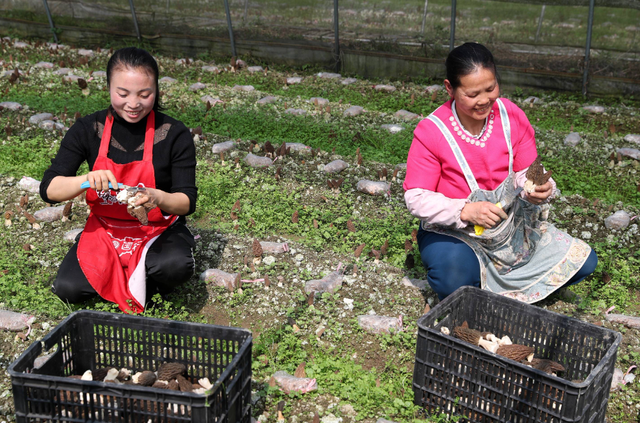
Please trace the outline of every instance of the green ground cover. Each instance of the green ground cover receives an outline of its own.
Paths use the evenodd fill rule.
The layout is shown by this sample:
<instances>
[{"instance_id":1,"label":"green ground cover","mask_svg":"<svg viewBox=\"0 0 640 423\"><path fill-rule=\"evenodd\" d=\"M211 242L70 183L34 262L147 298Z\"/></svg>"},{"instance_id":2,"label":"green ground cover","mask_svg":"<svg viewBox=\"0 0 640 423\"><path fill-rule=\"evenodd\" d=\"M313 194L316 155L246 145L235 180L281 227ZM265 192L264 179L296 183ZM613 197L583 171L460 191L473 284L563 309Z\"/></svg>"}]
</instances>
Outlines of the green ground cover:
<instances>
[{"instance_id":1,"label":"green ground cover","mask_svg":"<svg viewBox=\"0 0 640 423\"><path fill-rule=\"evenodd\" d=\"M433 100L424 87L439 81L358 81L350 85L319 78L315 72L272 66L267 73L210 73L201 69L213 59L205 56L189 65L177 64L175 58L158 56L162 76L171 76L177 82L160 85L166 112L192 128L201 127L203 134L195 138L198 159L197 176L200 194L196 213L190 217L190 227L198 236L197 275L168 299L157 298L144 314L150 316L246 327L253 331L254 416L275 422L277 402L284 401L286 421L311 421L315 411L322 417L332 414L346 421L374 422L379 416L399 421L446 421L448 417L426 416L413 405L412 378L418 316L423 312L425 301L435 305L435 295L428 289L421 291L401 285L402 276L424 280L419 260L415 247L407 254L405 244L418 224L405 210L401 180L393 182L388 196L371 197L354 190L359 179L377 179L378 172L404 163L417 120L407 122L393 115L402 109L426 116L447 98L443 90ZM504 94L522 107L536 129L539 151L563 194L554 203L550 217L555 224L592 245L601 260L594 275L574 289L584 298L576 305L553 298L538 306L621 331L624 337L616 366L623 369L638 363L639 331L607 323L602 312L615 304L617 312L633 315L640 313L638 229L634 219L625 230L606 230L603 220L618 209L637 216L640 205L638 160L616 154L616 149L637 147L623 137L640 131L640 104L632 99L586 100L576 96L514 90ZM0 78L0 101L15 101L29 107L20 111L0 110L0 209L13 212L24 193L15 184L23 175L40 179L63 136L27 123L34 113L48 112L66 126L73 124L75 112L85 115L108 105L105 79L90 73L105 69L108 51L99 52L84 65L76 51L68 48L52 56L43 44L19 50L4 43L1 57L5 69L20 68L25 74L14 84L6 77ZM34 313L50 327L74 309L116 310L113 305L96 299L79 305L62 304L47 288L70 244L62 239L62 233L83 224L87 210L76 200L70 221L46 223L37 231L17 212L10 218L12 225L0 227L0 307ZM300 142L320 151L317 155L291 154L269 169L252 169L241 161L250 149L261 156L266 140L274 144ZM318 392L286 395L267 384L273 372L280 370L293 371L305 361L307 376L318 378ZM611 422L637 422L640 391L637 381L612 394L607 415ZM269 264L257 264L253 271L244 261L253 239L288 241L296 251ZM323 295L310 307L301 283L324 276L340 263L349 270L342 291ZM199 273L214 267L255 279L269 275L271 287L248 283L235 293L200 282ZM404 317L404 332L374 336L357 327L357 315L371 312ZM32 66L42 60L65 65L89 81L89 95L52 71ZM339 157L351 164L340 176L344 181L338 192L327 187L328 176L318 168ZM4 367L30 343L2 333L0 363ZM11 422L10 382L5 374L0 377L0 405ZM222 159L210 151L213 143L236 139L239 148ZM366 253L379 248L387 241L389 253L378 263ZM583 140L574 148L562 142L570 131L579 132ZM351 104L365 107L362 116L346 117L342 114ZM46 206L35 194L29 194L30 213ZM209 110L200 97L206 94L224 101ZM387 82L398 88L392 93L377 92L372 86ZM603 114L590 114L581 107L596 104L606 106ZM47 325L35 325L30 341L47 334ZM405 128L395 135L380 127L391 122ZM236 220L229 214L237 199L243 204ZM543 99L542 103L532 105L524 100L532 93ZM264 107L255 103L269 94L277 99ZM368 247L360 258L354 257L354 249L363 242ZM311 97L327 98L329 108L316 106ZM287 76L305 77L301 84L286 85ZM234 85L253 85L255 92L234 91ZM294 116L284 111L291 108L305 109L306 116ZM188 87L199 80L208 86L195 93ZM358 167L355 154L358 147L365 161ZM217 58L218 66L223 69L228 58ZM356 232L346 229L349 219L355 224ZM346 405L351 405L357 414L351 415ZM298 223L291 218L298 211Z\"/></svg>"}]
</instances>

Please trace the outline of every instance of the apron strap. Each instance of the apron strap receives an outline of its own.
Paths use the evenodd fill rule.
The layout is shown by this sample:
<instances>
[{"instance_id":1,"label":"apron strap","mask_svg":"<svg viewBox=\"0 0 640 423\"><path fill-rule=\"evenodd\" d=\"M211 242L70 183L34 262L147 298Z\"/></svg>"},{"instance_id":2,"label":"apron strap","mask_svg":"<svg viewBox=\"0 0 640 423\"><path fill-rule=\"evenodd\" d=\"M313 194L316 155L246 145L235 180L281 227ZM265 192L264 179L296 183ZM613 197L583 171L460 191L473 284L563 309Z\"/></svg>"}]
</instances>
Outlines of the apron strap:
<instances>
[{"instance_id":1,"label":"apron strap","mask_svg":"<svg viewBox=\"0 0 640 423\"><path fill-rule=\"evenodd\" d=\"M513 153L511 139L511 131L509 117L506 108L501 100L497 98L496 103L498 104L501 118L502 126L509 153L509 174L513 173Z\"/></svg>"},{"instance_id":2,"label":"apron strap","mask_svg":"<svg viewBox=\"0 0 640 423\"><path fill-rule=\"evenodd\" d=\"M148 162L152 161L154 140L155 136L155 115L153 110L151 110L147 117L147 121L145 133L145 140L143 157L143 161Z\"/></svg>"},{"instance_id":3,"label":"apron strap","mask_svg":"<svg viewBox=\"0 0 640 423\"><path fill-rule=\"evenodd\" d=\"M114 117L108 112L104 127L100 145L98 157L107 157L108 150L111 139L111 135Z\"/></svg>"},{"instance_id":4,"label":"apron strap","mask_svg":"<svg viewBox=\"0 0 640 423\"><path fill-rule=\"evenodd\" d=\"M437 117L432 113L426 118L435 123L445 137L461 169L463 173L471 191L472 192L480 188L459 146L451 133L445 124Z\"/></svg>"},{"instance_id":5,"label":"apron strap","mask_svg":"<svg viewBox=\"0 0 640 423\"><path fill-rule=\"evenodd\" d=\"M155 115L153 110L151 110L147 117L144 146L143 161L149 162L152 161L154 140L155 136ZM111 139L112 128L114 119L112 115L108 113L107 116L104 127L98 156L106 158Z\"/></svg>"}]
</instances>

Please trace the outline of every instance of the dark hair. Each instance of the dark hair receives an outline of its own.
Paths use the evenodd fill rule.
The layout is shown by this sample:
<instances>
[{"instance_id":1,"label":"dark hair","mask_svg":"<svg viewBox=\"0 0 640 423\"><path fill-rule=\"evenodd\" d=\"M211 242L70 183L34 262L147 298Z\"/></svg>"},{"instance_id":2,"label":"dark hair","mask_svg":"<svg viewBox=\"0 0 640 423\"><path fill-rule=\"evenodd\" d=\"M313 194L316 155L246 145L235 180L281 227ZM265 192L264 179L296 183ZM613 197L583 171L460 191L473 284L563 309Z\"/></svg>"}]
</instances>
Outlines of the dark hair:
<instances>
[{"instance_id":1,"label":"dark hair","mask_svg":"<svg viewBox=\"0 0 640 423\"><path fill-rule=\"evenodd\" d=\"M142 68L154 75L155 82L156 93L153 111L163 110L159 103L159 84L158 79L159 73L159 69L156 61L150 53L145 50L134 47L126 47L115 51L108 62L106 71L107 77L107 84L110 85L111 80L111 76L116 69L123 68L129 68L131 69Z\"/></svg>"},{"instance_id":2,"label":"dark hair","mask_svg":"<svg viewBox=\"0 0 640 423\"><path fill-rule=\"evenodd\" d=\"M446 72L446 77L449 81L453 89L457 88L460 84L460 78L470 74L481 68L489 69L493 72L497 79L499 78L493 56L491 52L485 46L478 43L467 42L457 47L450 52L445 62Z\"/></svg>"}]
</instances>

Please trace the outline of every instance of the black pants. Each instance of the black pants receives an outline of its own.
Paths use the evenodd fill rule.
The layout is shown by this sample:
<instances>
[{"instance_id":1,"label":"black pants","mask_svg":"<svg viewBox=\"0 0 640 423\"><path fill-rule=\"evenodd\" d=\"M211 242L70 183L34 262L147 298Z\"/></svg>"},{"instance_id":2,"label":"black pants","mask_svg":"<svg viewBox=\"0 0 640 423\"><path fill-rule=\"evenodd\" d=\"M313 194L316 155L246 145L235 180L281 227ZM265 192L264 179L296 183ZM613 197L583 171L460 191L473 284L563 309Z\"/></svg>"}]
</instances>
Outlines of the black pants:
<instances>
[{"instance_id":1,"label":"black pants","mask_svg":"<svg viewBox=\"0 0 640 423\"><path fill-rule=\"evenodd\" d=\"M166 294L170 292L176 287L185 282L194 274L195 264L193 253L195 246L194 237L182 221L178 221L163 232L150 247L146 255L147 295L147 300L155 293ZM97 295L97 293L87 280L79 264L77 256L77 248L80 235L77 236L76 242L67 254L61 264L56 278L52 286L52 291L65 302L77 303Z\"/></svg>"}]
</instances>

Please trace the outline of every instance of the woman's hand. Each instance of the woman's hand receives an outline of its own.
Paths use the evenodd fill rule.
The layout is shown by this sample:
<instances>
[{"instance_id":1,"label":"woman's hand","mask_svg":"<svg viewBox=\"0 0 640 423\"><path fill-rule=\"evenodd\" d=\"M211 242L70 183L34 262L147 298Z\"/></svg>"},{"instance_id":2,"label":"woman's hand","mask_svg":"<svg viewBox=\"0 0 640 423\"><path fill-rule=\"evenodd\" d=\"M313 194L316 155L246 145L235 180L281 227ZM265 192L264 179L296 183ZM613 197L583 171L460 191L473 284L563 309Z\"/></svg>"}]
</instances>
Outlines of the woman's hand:
<instances>
[{"instance_id":1,"label":"woman's hand","mask_svg":"<svg viewBox=\"0 0 640 423\"><path fill-rule=\"evenodd\" d=\"M553 191L553 186L551 182L547 181L546 183L540 186L536 186L534 192L530 193L526 193L525 197L527 201L533 204L538 205L542 204L545 201L552 195Z\"/></svg>"},{"instance_id":2,"label":"woman's hand","mask_svg":"<svg viewBox=\"0 0 640 423\"><path fill-rule=\"evenodd\" d=\"M461 212L460 219L475 225L481 226L487 229L496 226L501 221L508 217L506 213L501 208L490 202L475 202L471 203L467 203L463 208Z\"/></svg>"},{"instance_id":3,"label":"woman's hand","mask_svg":"<svg viewBox=\"0 0 640 423\"><path fill-rule=\"evenodd\" d=\"M96 170L90 172L86 175L86 179L89 183L91 188L95 189L97 191L105 191L109 190L109 184L110 182L113 189L117 190L118 184L117 180L113 174L110 170Z\"/></svg>"},{"instance_id":4,"label":"woman's hand","mask_svg":"<svg viewBox=\"0 0 640 423\"><path fill-rule=\"evenodd\" d=\"M184 215L188 213L190 205L189 197L185 194L180 192L174 193L169 193L162 190L150 188L145 188L140 194L134 205L138 206L146 203L147 208L151 209L157 207L159 207L163 212L175 215Z\"/></svg>"},{"instance_id":5,"label":"woman's hand","mask_svg":"<svg viewBox=\"0 0 640 423\"><path fill-rule=\"evenodd\" d=\"M140 191L134 206L137 206L145 204L148 209L152 209L158 206L161 201L162 196L164 192L160 190L151 188L145 188L144 190Z\"/></svg>"}]
</instances>

